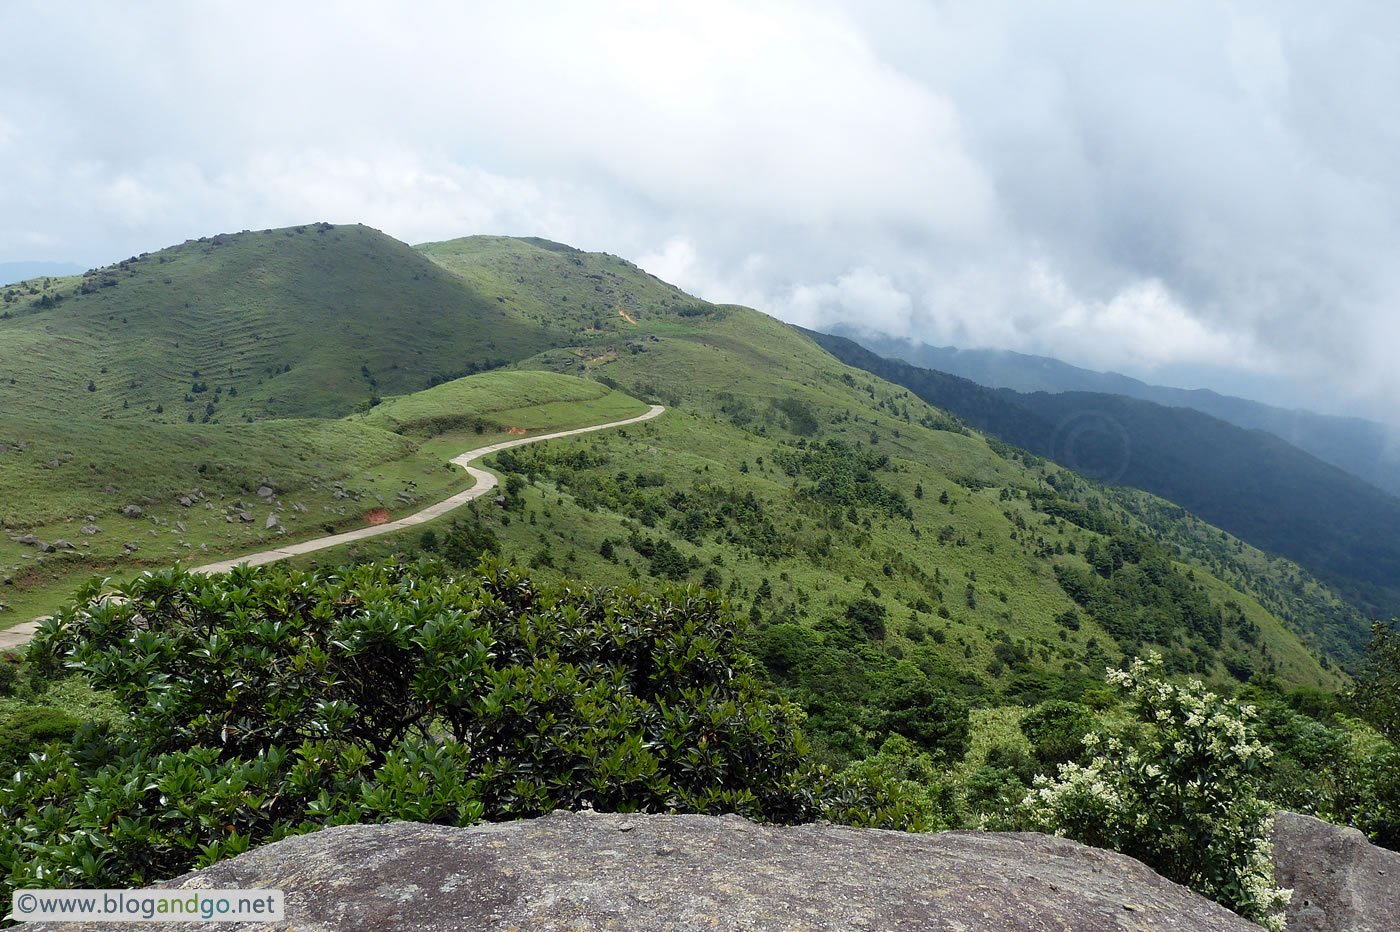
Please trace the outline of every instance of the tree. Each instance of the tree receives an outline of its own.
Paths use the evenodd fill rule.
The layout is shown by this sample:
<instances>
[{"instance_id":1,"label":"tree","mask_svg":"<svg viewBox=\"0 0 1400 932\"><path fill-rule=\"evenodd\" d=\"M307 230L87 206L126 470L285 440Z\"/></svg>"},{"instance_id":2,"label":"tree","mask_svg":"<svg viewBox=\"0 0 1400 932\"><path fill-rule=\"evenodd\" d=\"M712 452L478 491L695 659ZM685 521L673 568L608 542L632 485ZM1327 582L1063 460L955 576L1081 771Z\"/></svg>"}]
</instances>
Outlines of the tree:
<instances>
[{"instance_id":1,"label":"tree","mask_svg":"<svg viewBox=\"0 0 1400 932\"><path fill-rule=\"evenodd\" d=\"M1360 714L1395 745L1400 748L1400 632L1397 633L1396 622L1393 618L1390 623L1375 622L1372 627L1373 638L1370 646L1368 667L1351 694L1351 700Z\"/></svg>"},{"instance_id":2,"label":"tree","mask_svg":"<svg viewBox=\"0 0 1400 932\"><path fill-rule=\"evenodd\" d=\"M970 728L968 705L933 686L925 677L914 681L907 681L893 688L881 701L886 710L881 719L882 730L904 736L940 762L958 762L967 754Z\"/></svg>"},{"instance_id":3,"label":"tree","mask_svg":"<svg viewBox=\"0 0 1400 932\"><path fill-rule=\"evenodd\" d=\"M867 637L874 639L885 638L887 609L880 603L870 598L863 597L854 600L847 606L845 617L856 624Z\"/></svg>"}]
</instances>

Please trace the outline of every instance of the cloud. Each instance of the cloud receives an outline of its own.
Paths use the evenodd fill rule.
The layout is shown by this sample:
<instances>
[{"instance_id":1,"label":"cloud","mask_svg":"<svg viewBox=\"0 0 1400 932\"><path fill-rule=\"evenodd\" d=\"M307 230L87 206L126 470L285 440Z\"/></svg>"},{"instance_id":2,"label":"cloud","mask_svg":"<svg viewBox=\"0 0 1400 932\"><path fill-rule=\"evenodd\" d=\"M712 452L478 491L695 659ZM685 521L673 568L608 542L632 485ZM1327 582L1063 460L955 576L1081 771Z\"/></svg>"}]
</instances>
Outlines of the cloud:
<instances>
[{"instance_id":1,"label":"cloud","mask_svg":"<svg viewBox=\"0 0 1400 932\"><path fill-rule=\"evenodd\" d=\"M1400 10L1383 4L1186 0L1166 7L1087 0L1050 6L998 0L737 3L468 5L447 2L280 5L255 1L236 4L4 5L0 33L65 40L13 42L0 71L0 259L59 259L92 264L212 232L324 220L365 222L410 242L486 232L535 234L624 255L705 298L746 303L803 322L861 321L930 342L1001 346L1144 375L1211 368L1291 378L1298 396L1381 403L1400 394L1388 347L1396 345L1400 282L1390 269L1400 244L1400 123L1390 117L1400 66L1393 44Z\"/></svg>"}]
</instances>

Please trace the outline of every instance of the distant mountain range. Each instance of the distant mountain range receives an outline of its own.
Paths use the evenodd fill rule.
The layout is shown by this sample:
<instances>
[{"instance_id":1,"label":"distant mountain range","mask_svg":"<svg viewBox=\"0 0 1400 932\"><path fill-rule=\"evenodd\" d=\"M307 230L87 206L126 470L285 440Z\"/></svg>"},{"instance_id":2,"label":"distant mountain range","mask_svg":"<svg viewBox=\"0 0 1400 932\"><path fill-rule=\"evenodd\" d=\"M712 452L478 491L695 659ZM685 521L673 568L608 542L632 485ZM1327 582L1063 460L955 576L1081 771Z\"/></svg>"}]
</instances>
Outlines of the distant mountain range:
<instances>
[{"instance_id":1,"label":"distant mountain range","mask_svg":"<svg viewBox=\"0 0 1400 932\"><path fill-rule=\"evenodd\" d=\"M1128 396L1168 406L1192 408L1243 428L1263 430L1396 496L1400 496L1400 430L1359 418L1325 415L1303 410L1286 409L1203 389L1190 390L1149 384L1124 375L1083 369L1052 358L999 350L938 347L883 335L873 336L838 327L832 332L858 343L883 358L900 359L917 366L957 375L990 388L1003 388L1025 393L1093 392Z\"/></svg>"},{"instance_id":2,"label":"distant mountain range","mask_svg":"<svg viewBox=\"0 0 1400 932\"><path fill-rule=\"evenodd\" d=\"M46 262L27 262L0 262L0 286L47 276L55 277L79 274L84 271L84 267L70 263Z\"/></svg>"},{"instance_id":3,"label":"distant mountain range","mask_svg":"<svg viewBox=\"0 0 1400 932\"><path fill-rule=\"evenodd\" d=\"M843 362L910 389L923 400L959 417L971 426L1087 476L1144 490L1169 500L1265 550L1288 557L1327 578L1374 617L1389 617L1400 612L1400 500L1263 430L1242 428L1197 410L1113 394L1088 392L1030 393L988 388L962 377L882 357L843 337L803 331Z\"/></svg>"}]
</instances>

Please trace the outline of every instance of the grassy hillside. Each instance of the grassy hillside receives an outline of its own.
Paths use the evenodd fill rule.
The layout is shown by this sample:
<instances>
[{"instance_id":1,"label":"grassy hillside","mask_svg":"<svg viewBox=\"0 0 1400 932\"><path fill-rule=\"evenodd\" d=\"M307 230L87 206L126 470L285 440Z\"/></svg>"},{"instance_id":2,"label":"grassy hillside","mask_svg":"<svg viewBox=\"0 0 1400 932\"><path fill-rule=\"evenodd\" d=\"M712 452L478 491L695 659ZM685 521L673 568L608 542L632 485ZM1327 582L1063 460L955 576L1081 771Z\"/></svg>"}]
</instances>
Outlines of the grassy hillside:
<instances>
[{"instance_id":1,"label":"grassy hillside","mask_svg":"<svg viewBox=\"0 0 1400 932\"><path fill-rule=\"evenodd\" d=\"M990 388L1007 388L1023 393L1091 392L1130 396L1168 406L1191 408L1243 428L1268 431L1286 442L1352 474L1395 496L1400 496L1400 449L1395 444L1396 429L1359 418L1323 415L1304 410L1281 408L1204 389L1189 390L1149 384L1117 373L1103 373L1072 366L1055 359L1000 350L963 349L915 344L886 336L866 334L838 326L832 333L852 340L884 358L904 360L917 366L960 376Z\"/></svg>"},{"instance_id":2,"label":"grassy hillside","mask_svg":"<svg viewBox=\"0 0 1400 932\"><path fill-rule=\"evenodd\" d=\"M1264 432L1246 430L1188 408L1168 407L1122 396L1079 392L1022 394L1006 390L992 391L963 378L881 358L844 338L816 335L817 341L844 360L910 388L930 403L939 404L1001 439L1115 483L1140 488L1167 499L1266 550L1286 556L1332 582L1357 607L1380 618L1400 613L1400 541L1394 530L1400 523L1400 500ZM1357 625L1352 633L1352 648L1359 648L1369 637L1366 625Z\"/></svg>"},{"instance_id":3,"label":"grassy hillside","mask_svg":"<svg viewBox=\"0 0 1400 932\"><path fill-rule=\"evenodd\" d=\"M174 263L196 281L207 265L224 271L243 253L291 250L324 281L390 267L446 295L471 296L494 329L515 335L516 371L500 371L385 401L335 424L242 427L357 445L404 466L398 473L317 447L275 461L281 474L258 471L264 434L251 433L238 444L248 458L207 454L201 461L224 465L223 502L199 502L211 524L166 525L187 513L171 494L198 485L186 474L199 465L178 446L192 436L216 446L229 424L164 424L138 456L134 435L109 435L117 461L169 463L170 473L151 475L153 515L127 519L109 492L91 513L70 501L36 532L43 539L81 526L89 513L117 526L141 558L168 559L202 549L233 551L265 532L254 483L266 483L278 501L305 505L301 524L362 521L366 510L426 497L430 477L448 486L442 460L496 431L608 420L641 410L606 387L674 407L660 422L504 459L524 483L505 512L483 507L482 518L512 555L549 572L607 582L647 576L715 583L756 620L761 651L855 754L861 727L841 717L864 694L917 671L975 694L1016 699L1075 689L1097 679L1097 667L1152 644L1167 652L1177 672L1192 671L1226 682L1261 670L1290 683L1337 684L1340 676L1299 643L1296 630L1309 630L1315 598L1305 593L1291 623L1264 608L1279 602L1256 573L1237 573L1170 539L1190 532L1071 482L1054 465L989 441L908 391L841 364L814 342L758 311L700 302L624 261L543 241L477 237L422 247L430 262L363 228L308 228L191 245L181 258L130 263L116 284L13 316L5 325L66 315ZM298 362L290 371L238 389L239 405L293 376L319 382L306 395L346 399L340 368ZM378 325L360 333L360 352L393 355L393 329ZM253 311L226 303L231 310L205 342L227 342ZM433 378L431 367L415 355L390 371L417 388ZM117 467L70 445L71 462L96 474ZM29 323L36 347L50 353L68 337ZM1067 570L1087 575L1094 598L1066 587ZM1085 554L1096 550L1128 555L1115 566L1095 566ZM229 513L231 497L254 509L252 523ZM1069 520L1092 499L1103 518ZM419 536L359 548L419 546ZM312 299L295 291L282 317ZM450 519L434 529L442 540L452 532ZM25 516L8 518L17 537Z\"/></svg>"},{"instance_id":4,"label":"grassy hillside","mask_svg":"<svg viewBox=\"0 0 1400 932\"><path fill-rule=\"evenodd\" d=\"M320 420L303 419L224 424L151 424L112 420L50 421L30 415L0 415L0 528L0 606L0 626L51 610L76 580L95 573L116 574L172 562L197 563L361 525L438 500L470 484L470 477L446 461L466 450L509 435L507 431L543 432L629 417L644 412L647 406L600 384L546 373L501 371L461 379L419 394L388 400L368 416ZM430 440L396 420L392 412L430 412L438 419Z\"/></svg>"},{"instance_id":5,"label":"grassy hillside","mask_svg":"<svg viewBox=\"0 0 1400 932\"><path fill-rule=\"evenodd\" d=\"M47 418L73 415L163 423L225 423L246 418L344 415L372 397L405 393L529 356L553 342L549 330L513 318L497 301L444 271L408 246L367 227L317 224L279 230L206 237L72 277L42 280L0 291L0 410Z\"/></svg>"}]
</instances>

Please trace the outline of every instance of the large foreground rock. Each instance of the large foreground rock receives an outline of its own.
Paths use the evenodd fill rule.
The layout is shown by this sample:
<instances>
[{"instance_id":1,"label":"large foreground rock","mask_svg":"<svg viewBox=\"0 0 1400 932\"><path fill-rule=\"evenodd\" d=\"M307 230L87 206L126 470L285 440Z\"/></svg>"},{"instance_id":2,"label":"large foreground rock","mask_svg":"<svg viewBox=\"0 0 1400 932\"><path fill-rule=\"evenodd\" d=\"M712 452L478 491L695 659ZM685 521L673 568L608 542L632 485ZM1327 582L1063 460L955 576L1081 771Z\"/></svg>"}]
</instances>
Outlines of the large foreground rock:
<instances>
[{"instance_id":1,"label":"large foreground rock","mask_svg":"<svg viewBox=\"0 0 1400 932\"><path fill-rule=\"evenodd\" d=\"M559 813L541 819L460 829L407 823L333 828L268 845L164 885L185 888L272 888L287 892L286 922L278 924L220 924L219 929L396 930L616 929L621 930L962 930L1258 932L1258 928L1126 857L1045 835L956 832L923 835L812 825L793 827L760 826L738 817L640 816ZM77 924L52 927L62 930L133 927ZM205 928L172 922L159 929Z\"/></svg>"},{"instance_id":2,"label":"large foreground rock","mask_svg":"<svg viewBox=\"0 0 1400 932\"><path fill-rule=\"evenodd\" d=\"M1289 932L1394 932L1400 928L1400 854L1371 845L1358 829L1341 827L1304 815L1280 811L1275 817L1273 839L1276 884L1295 890L1287 912Z\"/></svg>"}]
</instances>

